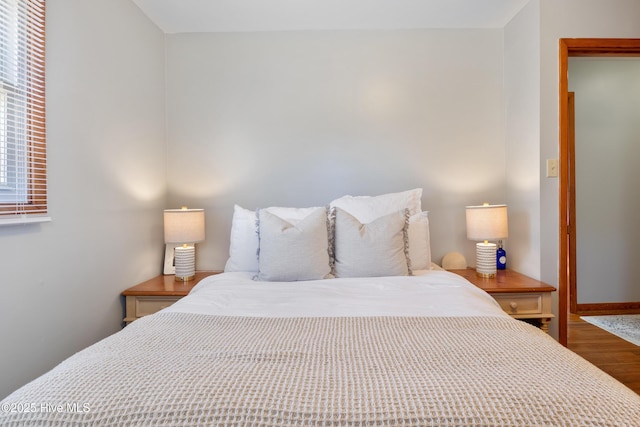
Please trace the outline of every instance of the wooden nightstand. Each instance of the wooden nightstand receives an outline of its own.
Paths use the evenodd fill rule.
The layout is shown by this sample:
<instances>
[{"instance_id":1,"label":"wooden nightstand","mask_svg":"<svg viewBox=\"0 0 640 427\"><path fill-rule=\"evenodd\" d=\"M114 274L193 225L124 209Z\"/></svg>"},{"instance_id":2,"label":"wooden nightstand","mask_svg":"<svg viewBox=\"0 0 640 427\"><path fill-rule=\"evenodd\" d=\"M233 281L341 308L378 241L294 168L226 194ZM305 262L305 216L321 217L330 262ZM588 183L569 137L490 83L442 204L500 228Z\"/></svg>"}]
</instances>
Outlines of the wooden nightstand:
<instances>
[{"instance_id":1,"label":"wooden nightstand","mask_svg":"<svg viewBox=\"0 0 640 427\"><path fill-rule=\"evenodd\" d=\"M512 317L523 320L538 319L542 330L548 333L549 322L554 316L551 311L551 293L557 290L552 286L511 270L498 270L496 277L492 278L483 278L477 276L475 269L469 268L463 270L449 270L460 275L488 293L498 302L502 309Z\"/></svg>"},{"instance_id":2,"label":"wooden nightstand","mask_svg":"<svg viewBox=\"0 0 640 427\"><path fill-rule=\"evenodd\" d=\"M139 318L156 312L169 306L188 294L195 285L202 279L211 275L221 273L221 271L204 271L200 272L196 272L195 279L187 282L176 281L174 275L161 275L127 289L121 293L125 298L126 317L123 321L127 324Z\"/></svg>"}]
</instances>

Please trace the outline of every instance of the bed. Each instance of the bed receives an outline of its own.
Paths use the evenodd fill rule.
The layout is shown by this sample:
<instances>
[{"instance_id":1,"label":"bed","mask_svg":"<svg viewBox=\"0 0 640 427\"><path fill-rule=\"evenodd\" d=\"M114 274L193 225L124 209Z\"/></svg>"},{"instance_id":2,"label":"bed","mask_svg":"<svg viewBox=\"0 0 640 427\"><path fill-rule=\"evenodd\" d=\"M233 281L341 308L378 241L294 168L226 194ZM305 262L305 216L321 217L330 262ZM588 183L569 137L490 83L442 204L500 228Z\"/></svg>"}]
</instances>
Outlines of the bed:
<instances>
[{"instance_id":1,"label":"bed","mask_svg":"<svg viewBox=\"0 0 640 427\"><path fill-rule=\"evenodd\" d=\"M508 317L490 296L458 275L434 268L416 269L426 255L423 246L419 260L412 260L406 244L410 213L405 212L393 217L404 223L402 257L385 246L374 266L364 266L347 256L338 230L326 231L329 243L310 260L308 251L318 250L292 241L270 247L268 233L261 233L257 244L249 232L245 236L260 248L257 266L240 264L257 261L246 251L244 260L233 247L225 273L204 278L188 296L158 313L139 319L115 334L78 353L2 400L1 426L209 426L561 426L640 426L640 396L564 347L537 328ZM392 269L404 255L406 274L360 274L380 269ZM246 227L267 227L271 218L255 213L260 221ZM285 251L293 245L285 263L270 250ZM328 221L325 230L340 226L340 217ZM241 234L235 220L231 245ZM329 252L329 270L325 268L324 252ZM394 240L385 230L383 244ZM374 257L378 248L366 255ZM386 229L377 223L376 230Z\"/></svg>"}]
</instances>

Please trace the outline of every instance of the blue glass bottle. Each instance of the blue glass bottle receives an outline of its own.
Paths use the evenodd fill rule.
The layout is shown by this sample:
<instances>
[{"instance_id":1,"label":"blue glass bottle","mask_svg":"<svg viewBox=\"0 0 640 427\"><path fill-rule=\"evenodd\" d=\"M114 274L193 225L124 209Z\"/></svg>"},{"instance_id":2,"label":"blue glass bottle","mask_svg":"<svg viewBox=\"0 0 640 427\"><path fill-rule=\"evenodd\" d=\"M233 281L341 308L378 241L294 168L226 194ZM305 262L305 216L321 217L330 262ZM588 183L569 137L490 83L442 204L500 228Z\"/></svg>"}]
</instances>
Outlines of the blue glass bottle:
<instances>
[{"instance_id":1,"label":"blue glass bottle","mask_svg":"<svg viewBox=\"0 0 640 427\"><path fill-rule=\"evenodd\" d=\"M499 270L505 270L507 261L506 252L503 248L502 245L502 240L498 240L498 248L496 254L496 262L497 260L496 268Z\"/></svg>"}]
</instances>

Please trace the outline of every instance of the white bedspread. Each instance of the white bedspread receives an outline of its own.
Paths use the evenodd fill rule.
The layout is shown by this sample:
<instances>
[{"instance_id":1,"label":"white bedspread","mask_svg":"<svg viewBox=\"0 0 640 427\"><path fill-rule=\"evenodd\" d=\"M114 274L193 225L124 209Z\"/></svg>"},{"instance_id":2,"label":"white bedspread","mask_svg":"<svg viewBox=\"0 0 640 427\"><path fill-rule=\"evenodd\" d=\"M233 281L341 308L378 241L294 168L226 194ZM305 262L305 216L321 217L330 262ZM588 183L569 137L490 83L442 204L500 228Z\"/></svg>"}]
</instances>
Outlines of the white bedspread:
<instances>
[{"instance_id":1,"label":"white bedspread","mask_svg":"<svg viewBox=\"0 0 640 427\"><path fill-rule=\"evenodd\" d=\"M227 273L211 276L201 281L190 294L165 310L175 312L229 316L264 317L355 317L378 316L446 316L451 317L474 316L507 316L491 296L457 275L446 271L423 270L406 277L343 278L298 282L269 282L253 281L251 273Z\"/></svg>"}]
</instances>

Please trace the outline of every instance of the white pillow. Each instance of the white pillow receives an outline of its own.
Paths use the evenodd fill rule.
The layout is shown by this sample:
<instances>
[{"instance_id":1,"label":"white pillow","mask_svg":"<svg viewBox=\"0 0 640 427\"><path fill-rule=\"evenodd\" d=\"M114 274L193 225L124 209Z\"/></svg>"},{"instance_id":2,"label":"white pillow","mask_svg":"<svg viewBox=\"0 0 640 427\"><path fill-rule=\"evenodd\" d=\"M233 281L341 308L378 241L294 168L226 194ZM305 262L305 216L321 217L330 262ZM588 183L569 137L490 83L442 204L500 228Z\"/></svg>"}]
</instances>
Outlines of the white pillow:
<instances>
[{"instance_id":1,"label":"white pillow","mask_svg":"<svg viewBox=\"0 0 640 427\"><path fill-rule=\"evenodd\" d=\"M411 274L407 259L407 240L408 210L404 209L375 219L371 222L364 224L351 214L340 208L336 208L334 212L335 217L334 226L334 251L335 259L334 269L336 277L362 277L399 276Z\"/></svg>"},{"instance_id":2,"label":"white pillow","mask_svg":"<svg viewBox=\"0 0 640 427\"><path fill-rule=\"evenodd\" d=\"M225 272L258 272L258 246L257 219L255 211L248 210L234 204L234 211L230 235L230 239L229 258L225 266Z\"/></svg>"},{"instance_id":3,"label":"white pillow","mask_svg":"<svg viewBox=\"0 0 640 427\"><path fill-rule=\"evenodd\" d=\"M230 235L230 239L229 258L225 266L224 272L250 272L257 273L259 269L258 260L258 250L259 244L256 212L234 205L234 211ZM299 221L307 216L318 208L300 208L278 207L268 207L266 210L295 225Z\"/></svg>"},{"instance_id":4,"label":"white pillow","mask_svg":"<svg viewBox=\"0 0 640 427\"><path fill-rule=\"evenodd\" d=\"M427 270L432 268L431 262L430 238L428 212L424 211L414 215L409 218L408 234L409 250L410 266L412 271L419 270Z\"/></svg>"},{"instance_id":5,"label":"white pillow","mask_svg":"<svg viewBox=\"0 0 640 427\"><path fill-rule=\"evenodd\" d=\"M351 214L363 223L368 223L379 217L404 209L408 209L411 216L408 228L410 268L414 270L425 270L431 268L431 257L428 212L422 212L421 199L423 190L420 188L396 193L390 193L377 196L344 196L331 202L330 207L339 207Z\"/></svg>"},{"instance_id":6,"label":"white pillow","mask_svg":"<svg viewBox=\"0 0 640 427\"><path fill-rule=\"evenodd\" d=\"M305 208L285 207L270 207L263 209L295 225L296 223L305 218L309 215L315 212L319 209L324 209L326 213L326 207L309 207Z\"/></svg>"},{"instance_id":7,"label":"white pillow","mask_svg":"<svg viewBox=\"0 0 640 427\"><path fill-rule=\"evenodd\" d=\"M377 196L346 196L333 200L330 204L331 208L338 207L349 213L361 222L366 224L382 216L387 215L405 209L409 209L409 215L415 215L422 211L421 205L422 189L419 188L402 192L385 194Z\"/></svg>"},{"instance_id":8,"label":"white pillow","mask_svg":"<svg viewBox=\"0 0 640 427\"><path fill-rule=\"evenodd\" d=\"M293 224L266 209L258 210L259 224L259 272L256 279L266 281L293 281L323 279L331 277L331 270L329 254L328 223L326 208L315 208L310 214Z\"/></svg>"}]
</instances>

